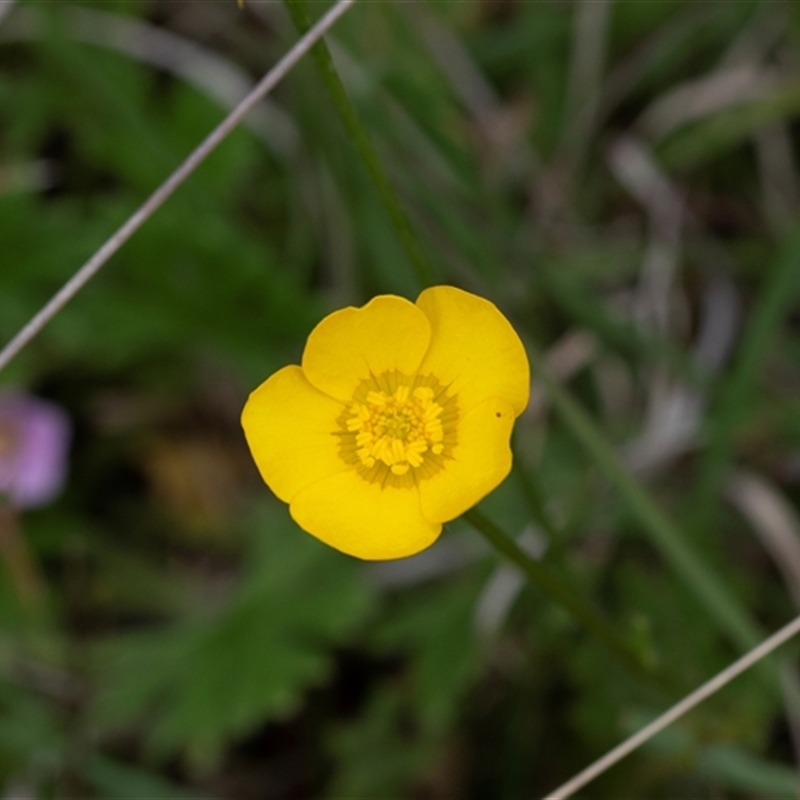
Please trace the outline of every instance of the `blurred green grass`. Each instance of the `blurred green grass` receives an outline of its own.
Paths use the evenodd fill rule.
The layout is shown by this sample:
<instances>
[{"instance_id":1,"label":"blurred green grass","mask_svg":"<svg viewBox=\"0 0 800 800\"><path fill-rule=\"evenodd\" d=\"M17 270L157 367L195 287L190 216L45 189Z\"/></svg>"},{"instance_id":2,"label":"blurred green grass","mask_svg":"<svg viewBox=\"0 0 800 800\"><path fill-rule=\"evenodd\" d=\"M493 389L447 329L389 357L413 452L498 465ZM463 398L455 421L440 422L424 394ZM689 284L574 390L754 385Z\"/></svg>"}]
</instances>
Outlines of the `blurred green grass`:
<instances>
[{"instance_id":1,"label":"blurred green grass","mask_svg":"<svg viewBox=\"0 0 800 800\"><path fill-rule=\"evenodd\" d=\"M0 781L37 797L529 797L545 793L678 696L632 679L574 620L508 571L462 523L454 523L437 547L417 559L375 569L339 556L296 529L254 473L237 426L246 393L277 367L298 360L306 334L328 310L387 291L415 297L418 279L310 59L306 59L273 95L298 135L281 146L244 127L234 134L3 375L3 383L49 397L67 407L77 427L68 490L54 506L24 515L23 529L47 583L47 614L33 620L15 597L7 568L0 579ZM744 613L771 630L797 611L782 574L796 570L762 528L768 509L725 494L730 476L747 467L796 508L800 496L798 387L796 194L798 11L791 5L767 3L616 2L599 11L581 3L503 2L360 3L338 24L330 41L334 61L362 124L438 279L492 297L542 351L608 450L634 469L633 491L616 493L609 461L577 446L574 425L550 411L546 392L518 425L515 448L528 482L510 478L481 508L507 530L545 547L544 559L597 604L638 651L687 691L734 658L726 633L644 536L636 504L642 486ZM297 37L286 9L274 2L183 4L153 1L45 5L22 0L0 22L0 339L5 342L225 114L219 103L170 69L83 40L110 20L70 12L104 12L174 33L257 79ZM593 797L796 797L796 709L754 673L739 682L595 784ZM665 229L661 179L681 201L677 240ZM715 78L750 74L723 108ZM614 147L633 137L646 161L614 161ZM41 164L41 180L4 180L12 167ZM654 115L677 90L690 91L669 118ZM697 355L701 339L717 347L713 368ZM778 528L784 539L800 535L791 517ZM733 319L728 333L709 307Z\"/></svg>"}]
</instances>

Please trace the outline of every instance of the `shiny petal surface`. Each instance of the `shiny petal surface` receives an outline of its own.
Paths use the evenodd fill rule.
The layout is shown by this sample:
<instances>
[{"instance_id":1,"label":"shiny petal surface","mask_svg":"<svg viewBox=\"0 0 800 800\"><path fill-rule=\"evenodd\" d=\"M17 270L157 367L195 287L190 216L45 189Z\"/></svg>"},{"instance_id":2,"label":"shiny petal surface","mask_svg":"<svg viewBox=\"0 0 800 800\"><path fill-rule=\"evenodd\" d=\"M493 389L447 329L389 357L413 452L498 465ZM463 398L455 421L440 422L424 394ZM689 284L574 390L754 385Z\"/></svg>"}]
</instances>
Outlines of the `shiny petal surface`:
<instances>
[{"instance_id":1,"label":"shiny petal surface","mask_svg":"<svg viewBox=\"0 0 800 800\"><path fill-rule=\"evenodd\" d=\"M281 369L252 392L244 408L241 421L250 450L264 481L281 500L288 503L302 489L310 484L350 468L338 455L338 441L334 433L337 429L336 419L341 414L342 405L310 384L299 366L293 365Z\"/></svg>"},{"instance_id":2,"label":"shiny petal surface","mask_svg":"<svg viewBox=\"0 0 800 800\"><path fill-rule=\"evenodd\" d=\"M309 381L320 390L342 401L350 401L357 385L372 374L378 375L388 370L399 370L407 374L414 374L430 343L430 324L426 315L414 304L403 298L386 295L376 297L361 308L349 307L333 313L321 321L309 336L302 360L302 368Z\"/></svg>"},{"instance_id":3,"label":"shiny petal surface","mask_svg":"<svg viewBox=\"0 0 800 800\"><path fill-rule=\"evenodd\" d=\"M345 553L367 560L385 560L413 555L431 545L441 532L441 525L427 520L421 514L419 492L414 488L382 488L380 484L367 482L353 469L313 484L297 494L291 503L290 512L298 525L327 544Z\"/></svg>"},{"instance_id":4,"label":"shiny petal surface","mask_svg":"<svg viewBox=\"0 0 800 800\"><path fill-rule=\"evenodd\" d=\"M512 457L510 438L516 411L509 402L501 398L489 398L476 406L458 421L458 443L442 471L419 484L422 512L426 519L441 523L455 518L477 503L503 481L511 469Z\"/></svg>"},{"instance_id":5,"label":"shiny petal surface","mask_svg":"<svg viewBox=\"0 0 800 800\"><path fill-rule=\"evenodd\" d=\"M432 330L430 346L420 368L422 374L431 373L458 395L460 409L464 414L489 397L501 397L511 404L515 416L520 415L528 403L530 387L530 368L524 348L517 334L496 306L488 300L449 286L439 286L422 291L416 303L430 321Z\"/></svg>"}]
</instances>

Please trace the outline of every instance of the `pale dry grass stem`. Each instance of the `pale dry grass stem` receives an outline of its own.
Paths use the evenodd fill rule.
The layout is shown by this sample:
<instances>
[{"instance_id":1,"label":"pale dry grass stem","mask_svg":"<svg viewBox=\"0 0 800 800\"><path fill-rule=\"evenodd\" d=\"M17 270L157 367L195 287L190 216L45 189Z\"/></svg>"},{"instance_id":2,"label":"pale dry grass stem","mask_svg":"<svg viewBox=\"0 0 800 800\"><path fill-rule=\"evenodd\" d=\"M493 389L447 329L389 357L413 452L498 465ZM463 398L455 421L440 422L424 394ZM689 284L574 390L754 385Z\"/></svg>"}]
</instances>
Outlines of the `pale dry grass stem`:
<instances>
[{"instance_id":1,"label":"pale dry grass stem","mask_svg":"<svg viewBox=\"0 0 800 800\"><path fill-rule=\"evenodd\" d=\"M616 764L733 680L770 654L800 632L800 617L797 617L697 689L685 697L661 715L568 781L546 796L545 800L565 800Z\"/></svg>"},{"instance_id":2,"label":"pale dry grass stem","mask_svg":"<svg viewBox=\"0 0 800 800\"><path fill-rule=\"evenodd\" d=\"M0 352L0 371L4 368L91 279L128 240L161 206L207 157L238 125L244 118L288 73L325 33L353 4L356 0L340 0L315 24L267 74L237 106L204 140L148 199L62 287L50 300L18 333Z\"/></svg>"}]
</instances>

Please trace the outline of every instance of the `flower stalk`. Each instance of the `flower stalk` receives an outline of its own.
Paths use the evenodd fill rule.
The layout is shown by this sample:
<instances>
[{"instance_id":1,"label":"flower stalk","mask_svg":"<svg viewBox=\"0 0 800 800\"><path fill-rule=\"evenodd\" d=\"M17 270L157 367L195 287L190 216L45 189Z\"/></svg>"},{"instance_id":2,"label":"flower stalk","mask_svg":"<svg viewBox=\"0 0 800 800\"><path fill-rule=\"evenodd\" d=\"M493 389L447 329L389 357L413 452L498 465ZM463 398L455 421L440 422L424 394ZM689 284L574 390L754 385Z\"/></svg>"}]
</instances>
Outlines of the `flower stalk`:
<instances>
[{"instance_id":1,"label":"flower stalk","mask_svg":"<svg viewBox=\"0 0 800 800\"><path fill-rule=\"evenodd\" d=\"M462 515L494 548L521 569L532 584L586 628L635 675L664 684L670 682L655 670L653 665L645 662L638 652L620 635L605 617L565 587L564 582L539 561L530 557L502 528L475 507Z\"/></svg>"},{"instance_id":2,"label":"flower stalk","mask_svg":"<svg viewBox=\"0 0 800 800\"><path fill-rule=\"evenodd\" d=\"M537 377L545 387L555 406L572 432L616 486L632 514L675 572L682 578L728 637L742 649L749 649L761 638L759 627L685 539L681 532L619 461L614 449L575 400L549 374L542 358L528 342L529 355ZM349 137L376 189L394 230L422 286L430 286L436 279L429 263L336 70L326 44L320 40L311 51L318 71ZM474 509L465 516L496 548L523 569L527 576L553 599L579 619L632 667L640 671L643 667L639 658L601 615L576 599L540 564L532 560L493 522ZM302 33L310 24L304 0L285 0L295 24ZM527 501L536 500L525 486Z\"/></svg>"},{"instance_id":3,"label":"flower stalk","mask_svg":"<svg viewBox=\"0 0 800 800\"><path fill-rule=\"evenodd\" d=\"M352 144L363 164L377 192L391 224L422 288L426 288L437 282L435 274L403 209L368 135L361 122L340 78L324 40L320 40L311 51L321 78ZM285 0L296 27L302 35L310 28L310 21L303 0Z\"/></svg>"},{"instance_id":4,"label":"flower stalk","mask_svg":"<svg viewBox=\"0 0 800 800\"><path fill-rule=\"evenodd\" d=\"M21 608L30 615L36 616L44 612L45 583L37 564L19 528L19 520L15 509L8 505L0 493L0 560L10 576Z\"/></svg>"},{"instance_id":5,"label":"flower stalk","mask_svg":"<svg viewBox=\"0 0 800 800\"><path fill-rule=\"evenodd\" d=\"M637 519L645 533L675 572L682 579L726 635L743 651L749 650L761 640L762 632L746 611L685 539L681 531L658 506L648 493L622 464L613 448L584 410L550 373L542 357L529 341L525 344L534 375L544 386L554 405L572 433L613 483L625 501L633 517Z\"/></svg>"}]
</instances>

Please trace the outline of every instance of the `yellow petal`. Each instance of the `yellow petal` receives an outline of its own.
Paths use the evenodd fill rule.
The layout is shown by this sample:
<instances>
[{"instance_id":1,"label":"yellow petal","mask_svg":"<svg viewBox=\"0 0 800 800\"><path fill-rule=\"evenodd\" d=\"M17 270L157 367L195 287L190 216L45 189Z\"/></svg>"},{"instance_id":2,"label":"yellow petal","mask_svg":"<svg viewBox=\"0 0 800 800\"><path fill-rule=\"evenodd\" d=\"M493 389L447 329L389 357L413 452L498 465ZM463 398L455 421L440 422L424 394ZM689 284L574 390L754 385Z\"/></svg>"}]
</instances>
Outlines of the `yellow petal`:
<instances>
[{"instance_id":1,"label":"yellow petal","mask_svg":"<svg viewBox=\"0 0 800 800\"><path fill-rule=\"evenodd\" d=\"M450 286L438 286L423 291L415 302L430 320L432 330L430 346L420 368L420 374L431 373L458 395L459 408L463 414L488 397L501 397L510 403L517 417L528 404L530 385L530 371L527 356L521 341L511 325L494 304L485 299Z\"/></svg>"},{"instance_id":2,"label":"yellow petal","mask_svg":"<svg viewBox=\"0 0 800 800\"><path fill-rule=\"evenodd\" d=\"M284 502L290 502L297 492L309 484L350 468L338 455L337 418L342 412L341 404L315 388L308 382L299 366L293 365L281 369L252 392L243 410L241 420L247 441L256 464L264 480L273 492Z\"/></svg>"},{"instance_id":3,"label":"yellow petal","mask_svg":"<svg viewBox=\"0 0 800 800\"><path fill-rule=\"evenodd\" d=\"M406 374L414 374L428 346L430 339L430 324L425 314L416 306L404 298L390 295L377 296L361 308L348 307L335 312L324 318L310 334L302 359L302 366L308 380L320 390L343 401L349 401L360 381L390 370L398 370Z\"/></svg>"},{"instance_id":4,"label":"yellow petal","mask_svg":"<svg viewBox=\"0 0 800 800\"><path fill-rule=\"evenodd\" d=\"M429 520L441 523L455 518L474 505L500 484L510 472L512 455L509 443L516 410L502 398L489 398L475 407L460 419L457 428L458 444L453 448L452 459L446 459L444 468L433 476L419 483L422 513Z\"/></svg>"},{"instance_id":5,"label":"yellow petal","mask_svg":"<svg viewBox=\"0 0 800 800\"><path fill-rule=\"evenodd\" d=\"M367 481L352 469L309 486L295 496L290 506L290 513L299 526L327 544L345 553L367 560L382 560L404 557L417 553L432 544L441 532L441 525L427 521L421 513L418 491L413 487L381 487L380 483Z\"/></svg>"}]
</instances>

